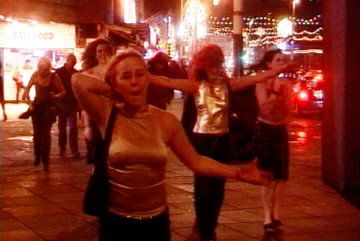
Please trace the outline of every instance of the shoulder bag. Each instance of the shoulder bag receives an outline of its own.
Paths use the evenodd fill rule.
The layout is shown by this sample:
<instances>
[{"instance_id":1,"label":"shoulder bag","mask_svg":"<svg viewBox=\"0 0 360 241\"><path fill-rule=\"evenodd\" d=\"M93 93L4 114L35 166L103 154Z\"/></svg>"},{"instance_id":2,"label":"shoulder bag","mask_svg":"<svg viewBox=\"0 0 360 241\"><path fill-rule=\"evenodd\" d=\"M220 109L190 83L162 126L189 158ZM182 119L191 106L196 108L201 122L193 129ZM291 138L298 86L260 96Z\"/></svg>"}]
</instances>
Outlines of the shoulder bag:
<instances>
[{"instance_id":1,"label":"shoulder bag","mask_svg":"<svg viewBox=\"0 0 360 241\"><path fill-rule=\"evenodd\" d=\"M94 216L101 216L107 213L107 207L109 203L109 199L108 197L110 188L107 173L107 163L106 163L109 147L111 140L114 125L116 117L117 111L116 107L113 107L111 112L106 131L105 138L102 142L102 146L101 151L94 162L94 170L92 174L89 179L87 188L85 192L83 203L83 213Z\"/></svg>"}]
</instances>

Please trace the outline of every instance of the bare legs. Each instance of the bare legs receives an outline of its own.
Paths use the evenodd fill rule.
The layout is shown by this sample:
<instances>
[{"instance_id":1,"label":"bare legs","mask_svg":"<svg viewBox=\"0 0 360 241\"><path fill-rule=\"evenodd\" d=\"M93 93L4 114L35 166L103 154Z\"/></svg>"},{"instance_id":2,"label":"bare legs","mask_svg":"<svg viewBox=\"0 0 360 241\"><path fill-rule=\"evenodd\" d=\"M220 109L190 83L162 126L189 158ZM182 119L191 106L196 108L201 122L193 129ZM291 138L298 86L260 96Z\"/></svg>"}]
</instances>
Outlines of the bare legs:
<instances>
[{"instance_id":1,"label":"bare legs","mask_svg":"<svg viewBox=\"0 0 360 241\"><path fill-rule=\"evenodd\" d=\"M277 223L273 223L275 219L276 220L278 221L280 217L279 216L279 211L280 201L283 195L285 181L283 180L274 180L270 185L261 187L262 191L262 197L264 212L264 223L265 225L269 224L273 224L275 227ZM265 230L266 232L266 227Z\"/></svg>"}]
</instances>

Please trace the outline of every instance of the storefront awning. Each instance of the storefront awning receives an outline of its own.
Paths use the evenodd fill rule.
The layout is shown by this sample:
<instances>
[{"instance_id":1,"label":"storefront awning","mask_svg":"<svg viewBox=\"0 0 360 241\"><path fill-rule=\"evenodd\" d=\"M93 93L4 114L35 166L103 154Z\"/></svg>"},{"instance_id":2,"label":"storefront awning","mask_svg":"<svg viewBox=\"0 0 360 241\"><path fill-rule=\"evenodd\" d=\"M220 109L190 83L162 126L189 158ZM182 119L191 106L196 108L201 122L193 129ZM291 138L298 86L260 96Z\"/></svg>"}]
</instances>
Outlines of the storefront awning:
<instances>
[{"instance_id":1,"label":"storefront awning","mask_svg":"<svg viewBox=\"0 0 360 241\"><path fill-rule=\"evenodd\" d=\"M115 25L106 25L104 26L107 33L107 36L111 38L114 42L116 44L124 44L133 43L135 42L132 35L132 31L131 29Z\"/></svg>"}]
</instances>

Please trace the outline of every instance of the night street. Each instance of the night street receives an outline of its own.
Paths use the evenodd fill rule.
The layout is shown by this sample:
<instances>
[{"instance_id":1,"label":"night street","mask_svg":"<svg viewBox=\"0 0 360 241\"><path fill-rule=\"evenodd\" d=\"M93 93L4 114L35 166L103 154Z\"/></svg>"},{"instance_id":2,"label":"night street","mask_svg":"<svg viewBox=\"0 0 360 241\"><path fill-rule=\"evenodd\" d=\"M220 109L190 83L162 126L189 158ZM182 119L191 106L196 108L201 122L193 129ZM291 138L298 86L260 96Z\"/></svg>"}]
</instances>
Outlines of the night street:
<instances>
[{"instance_id":1,"label":"night street","mask_svg":"<svg viewBox=\"0 0 360 241\"><path fill-rule=\"evenodd\" d=\"M52 126L52 145L50 157L50 172L44 172L41 166L33 167L33 152L31 120L20 120L16 117L27 108L25 104L6 104L9 120L1 124L1 241L32 241L49 240L96 241L97 219L82 213L82 199L92 167L85 162L85 143L83 137L83 127L80 128L79 139L80 158L74 158L68 149L64 157L59 157L57 125ZM359 211L351 202L359 199L349 199L322 181L321 164L321 118L314 116L295 118L289 126L290 148L290 176L282 203L282 220L284 224L284 232L271 236L264 236L263 223L263 214L260 187L228 179L226 186L225 200L221 211L217 233L218 241L234 240L251 241L261 240L294 241L306 240L317 241L358 241L360 232ZM193 199L193 174L174 155L170 154L167 167L166 178L173 241L184 241L191 233L195 221ZM180 119L183 100L176 95L168 109Z\"/></svg>"}]
</instances>

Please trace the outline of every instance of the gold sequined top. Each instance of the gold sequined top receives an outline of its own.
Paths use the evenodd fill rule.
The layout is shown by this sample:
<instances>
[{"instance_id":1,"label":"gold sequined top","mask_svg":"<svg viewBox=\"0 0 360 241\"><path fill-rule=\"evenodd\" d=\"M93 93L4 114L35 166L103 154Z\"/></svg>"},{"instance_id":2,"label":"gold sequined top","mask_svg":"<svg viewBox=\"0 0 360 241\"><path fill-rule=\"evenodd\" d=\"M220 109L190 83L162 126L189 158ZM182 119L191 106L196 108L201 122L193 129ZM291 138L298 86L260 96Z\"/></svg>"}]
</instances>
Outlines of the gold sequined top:
<instances>
[{"instance_id":1,"label":"gold sequined top","mask_svg":"<svg viewBox=\"0 0 360 241\"><path fill-rule=\"evenodd\" d=\"M211 84L206 81L202 81L199 87L198 93L194 95L195 99L195 103L197 110L197 119L193 131L195 133L220 134L229 132L228 122L229 102L228 92L226 83L218 84Z\"/></svg>"}]
</instances>

